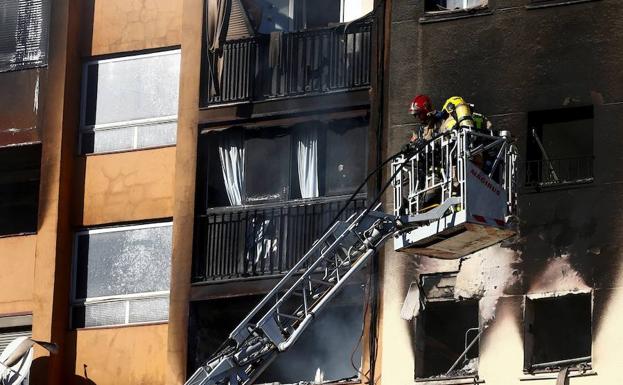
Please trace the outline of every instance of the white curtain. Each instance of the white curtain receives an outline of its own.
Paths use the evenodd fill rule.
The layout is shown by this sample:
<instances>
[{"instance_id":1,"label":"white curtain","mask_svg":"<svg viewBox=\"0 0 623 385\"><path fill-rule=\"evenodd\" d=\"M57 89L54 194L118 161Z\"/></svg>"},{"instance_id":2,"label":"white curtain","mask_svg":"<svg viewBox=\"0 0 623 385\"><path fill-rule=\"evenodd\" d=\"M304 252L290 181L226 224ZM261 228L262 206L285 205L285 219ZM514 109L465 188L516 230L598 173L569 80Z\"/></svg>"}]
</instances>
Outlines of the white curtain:
<instances>
[{"instance_id":1,"label":"white curtain","mask_svg":"<svg viewBox=\"0 0 623 385\"><path fill-rule=\"evenodd\" d=\"M240 132L234 129L231 133L224 132L220 137L219 144L219 155L222 167L223 177L227 194L231 205L236 206L242 204L242 194L244 183L244 149Z\"/></svg>"},{"instance_id":2,"label":"white curtain","mask_svg":"<svg viewBox=\"0 0 623 385\"><path fill-rule=\"evenodd\" d=\"M311 127L307 126L297 130L297 151L298 173L300 189L302 198L313 198L319 196L318 179L318 131L317 127Z\"/></svg>"}]
</instances>

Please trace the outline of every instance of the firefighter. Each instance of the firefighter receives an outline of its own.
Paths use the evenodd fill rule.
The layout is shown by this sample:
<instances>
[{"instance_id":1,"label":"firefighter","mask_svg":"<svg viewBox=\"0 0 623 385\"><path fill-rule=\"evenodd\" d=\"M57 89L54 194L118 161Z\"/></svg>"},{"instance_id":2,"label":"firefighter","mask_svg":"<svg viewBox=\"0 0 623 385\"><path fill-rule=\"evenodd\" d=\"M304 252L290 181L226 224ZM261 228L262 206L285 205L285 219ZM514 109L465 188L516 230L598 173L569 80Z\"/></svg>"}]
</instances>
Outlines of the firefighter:
<instances>
[{"instance_id":1,"label":"firefighter","mask_svg":"<svg viewBox=\"0 0 623 385\"><path fill-rule=\"evenodd\" d=\"M416 126L412 136L411 141L415 141L418 137L429 141L438 127L438 119L436 119L431 99L428 95L418 95L414 97L409 109L409 113L416 119Z\"/></svg>"},{"instance_id":2,"label":"firefighter","mask_svg":"<svg viewBox=\"0 0 623 385\"><path fill-rule=\"evenodd\" d=\"M473 129L475 126L474 120L472 114L472 108L473 106L465 102L463 98L459 96L453 96L447 99L442 109L438 115L438 118L445 119L440 129L444 131L460 128Z\"/></svg>"},{"instance_id":3,"label":"firefighter","mask_svg":"<svg viewBox=\"0 0 623 385\"><path fill-rule=\"evenodd\" d=\"M432 102L428 95L421 94L414 97L410 105L409 113L415 118L416 122L409 142L403 146L402 150L405 154L409 155L420 149L425 145L427 141L431 140L435 134L439 132L442 120L438 118L438 113L434 110ZM417 173L417 190L424 188L427 172L438 173L441 165L433 164L433 158L435 161L439 158L431 153L421 154L420 160L422 157L430 157L430 170L425 170L425 161L418 162ZM429 191L420 197L422 200L422 205L426 206L433 198L438 196L440 192L436 191ZM407 208L408 190L403 188L403 203L401 208Z\"/></svg>"}]
</instances>

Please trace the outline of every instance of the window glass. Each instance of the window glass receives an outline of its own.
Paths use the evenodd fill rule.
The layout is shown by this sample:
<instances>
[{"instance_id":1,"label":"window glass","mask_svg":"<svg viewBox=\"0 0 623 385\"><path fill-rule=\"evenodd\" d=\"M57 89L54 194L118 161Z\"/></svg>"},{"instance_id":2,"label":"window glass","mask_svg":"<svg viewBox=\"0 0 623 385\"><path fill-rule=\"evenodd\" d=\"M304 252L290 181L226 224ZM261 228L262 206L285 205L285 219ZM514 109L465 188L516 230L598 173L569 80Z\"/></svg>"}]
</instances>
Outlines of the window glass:
<instances>
[{"instance_id":1,"label":"window glass","mask_svg":"<svg viewBox=\"0 0 623 385\"><path fill-rule=\"evenodd\" d=\"M259 33L268 33L276 31L282 31L286 32L291 30L292 26L292 14L291 10L294 4L290 4L295 0L263 0L259 2L261 5L261 21L259 29Z\"/></svg>"},{"instance_id":2,"label":"window glass","mask_svg":"<svg viewBox=\"0 0 623 385\"><path fill-rule=\"evenodd\" d=\"M180 50L171 51L91 62L86 64L83 91L83 100L81 149L83 153L114 151L174 144L176 139L176 120L178 101Z\"/></svg>"},{"instance_id":3,"label":"window glass","mask_svg":"<svg viewBox=\"0 0 623 385\"><path fill-rule=\"evenodd\" d=\"M367 123L362 120L356 119L352 120L341 120L331 122L326 134L326 165L325 174L325 195L339 195L348 194L354 192L361 182L365 179L367 166L366 150Z\"/></svg>"},{"instance_id":4,"label":"window glass","mask_svg":"<svg viewBox=\"0 0 623 385\"><path fill-rule=\"evenodd\" d=\"M143 227L100 232L96 231L79 234L77 238L77 273L76 298L88 298L169 290L171 246L171 225L166 225Z\"/></svg>"},{"instance_id":5,"label":"window glass","mask_svg":"<svg viewBox=\"0 0 623 385\"><path fill-rule=\"evenodd\" d=\"M325 27L333 23L340 23L340 2L335 0L308 0L306 3L305 15L306 13L306 28L316 28Z\"/></svg>"},{"instance_id":6,"label":"window glass","mask_svg":"<svg viewBox=\"0 0 623 385\"><path fill-rule=\"evenodd\" d=\"M72 327L88 327L158 321L168 319L168 292L170 284L171 256L172 245L171 223L154 224L93 230L81 232L76 235L75 248L76 252L75 264L74 301L72 311Z\"/></svg>"},{"instance_id":7,"label":"window glass","mask_svg":"<svg viewBox=\"0 0 623 385\"><path fill-rule=\"evenodd\" d=\"M47 64L47 45L48 39L49 5L48 0L0 0L0 72L23 69Z\"/></svg>"},{"instance_id":8,"label":"window glass","mask_svg":"<svg viewBox=\"0 0 623 385\"><path fill-rule=\"evenodd\" d=\"M245 130L245 173L246 199L248 204L264 202L287 200L289 196L290 176L290 136L282 129L275 128L266 130Z\"/></svg>"},{"instance_id":9,"label":"window glass","mask_svg":"<svg viewBox=\"0 0 623 385\"><path fill-rule=\"evenodd\" d=\"M425 9L432 12L437 11L449 10L464 9L472 8L482 6L486 6L488 2L487 0L427 0L425 4Z\"/></svg>"},{"instance_id":10,"label":"window glass","mask_svg":"<svg viewBox=\"0 0 623 385\"><path fill-rule=\"evenodd\" d=\"M342 11L341 22L349 22L357 19L367 14L373 10L373 0L342 0Z\"/></svg>"}]
</instances>

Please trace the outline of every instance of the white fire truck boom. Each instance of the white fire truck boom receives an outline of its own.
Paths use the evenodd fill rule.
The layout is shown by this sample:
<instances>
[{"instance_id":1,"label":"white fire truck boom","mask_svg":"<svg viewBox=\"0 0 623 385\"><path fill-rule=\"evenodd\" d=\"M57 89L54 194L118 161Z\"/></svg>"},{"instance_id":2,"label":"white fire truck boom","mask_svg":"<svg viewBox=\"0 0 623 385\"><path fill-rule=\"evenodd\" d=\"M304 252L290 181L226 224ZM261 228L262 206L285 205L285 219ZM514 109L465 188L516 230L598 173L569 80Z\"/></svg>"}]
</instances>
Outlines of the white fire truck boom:
<instances>
[{"instance_id":1,"label":"white fire truck boom","mask_svg":"<svg viewBox=\"0 0 623 385\"><path fill-rule=\"evenodd\" d=\"M392 237L395 249L437 258L456 259L497 243L515 234L509 221L514 213L515 201L514 167L516 154L510 135L504 131L497 133L458 129L436 137L410 154L401 154L393 160L390 182L394 189L394 209L390 215L380 210L380 205L375 202L363 212L353 215L345 221L336 221L299 261L241 322L231 333L223 346L191 376L186 385L251 385L277 355L291 347L324 307L332 300L350 277Z\"/></svg>"}]
</instances>

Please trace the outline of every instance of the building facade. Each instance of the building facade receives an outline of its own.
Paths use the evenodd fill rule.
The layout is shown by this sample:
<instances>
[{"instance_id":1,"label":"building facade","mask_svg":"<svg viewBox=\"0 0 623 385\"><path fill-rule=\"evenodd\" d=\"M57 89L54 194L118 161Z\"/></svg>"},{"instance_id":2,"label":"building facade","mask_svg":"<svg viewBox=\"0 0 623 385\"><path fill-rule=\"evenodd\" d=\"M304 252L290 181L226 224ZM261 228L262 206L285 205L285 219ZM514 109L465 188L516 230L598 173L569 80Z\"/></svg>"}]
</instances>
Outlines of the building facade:
<instances>
[{"instance_id":1,"label":"building facade","mask_svg":"<svg viewBox=\"0 0 623 385\"><path fill-rule=\"evenodd\" d=\"M517 384L529 382L583 384L608 384L621 382L619 348L623 336L618 325L622 292L619 221L618 123L622 115L620 59L620 25L621 4L616 1L499 0L479 1L391 1L389 64L386 68L388 88L387 154L395 153L408 138L415 121L405 112L415 94L429 94L439 109L447 98L458 94L490 118L495 130L508 130L513 134L518 151L518 236L458 261L441 261L394 252L388 244L381 262L381 324L380 329L381 383L462 384ZM405 315L403 305L414 297L426 305L417 312Z\"/></svg>"},{"instance_id":2,"label":"building facade","mask_svg":"<svg viewBox=\"0 0 623 385\"><path fill-rule=\"evenodd\" d=\"M376 182L360 185L380 157L376 51L383 36L376 23L384 17L372 0L321 1L138 1L8 0L0 2L0 100L0 139L2 212L0 227L0 256L5 264L2 275L5 290L0 300L0 344L22 334L57 343L61 351L53 356L37 347L29 381L33 384L180 384L222 341L238 319L297 261L343 207L345 216L363 208ZM294 382L317 379L357 381L368 366L368 323L369 271L365 271L352 283L296 350L274 364L262 381Z\"/></svg>"},{"instance_id":3,"label":"building facade","mask_svg":"<svg viewBox=\"0 0 623 385\"><path fill-rule=\"evenodd\" d=\"M439 109L446 97L460 95L491 119L495 129L511 131L518 147L518 236L458 261L439 261L395 251L390 243L343 291L291 351L281 356L260 379L262 383L310 381L389 384L518 384L527 381L553 382L565 376L571 384L615 384L621 382L619 348L623 343L618 306L622 299L619 240L619 117L623 117L621 6L617 0L382 0L178 0L121 1L117 0L0 0L0 196L0 257L4 263L0 301L0 345L21 334L59 344L56 356L37 349L30 380L31 384L181 384L223 341L231 329L303 254L344 206L343 216L358 211L375 198L380 179L363 179L410 138L413 121L406 111L414 94L429 94ZM414 300L423 305L418 312L406 312ZM391 210L390 194L385 194L385 209Z\"/></svg>"}]
</instances>

